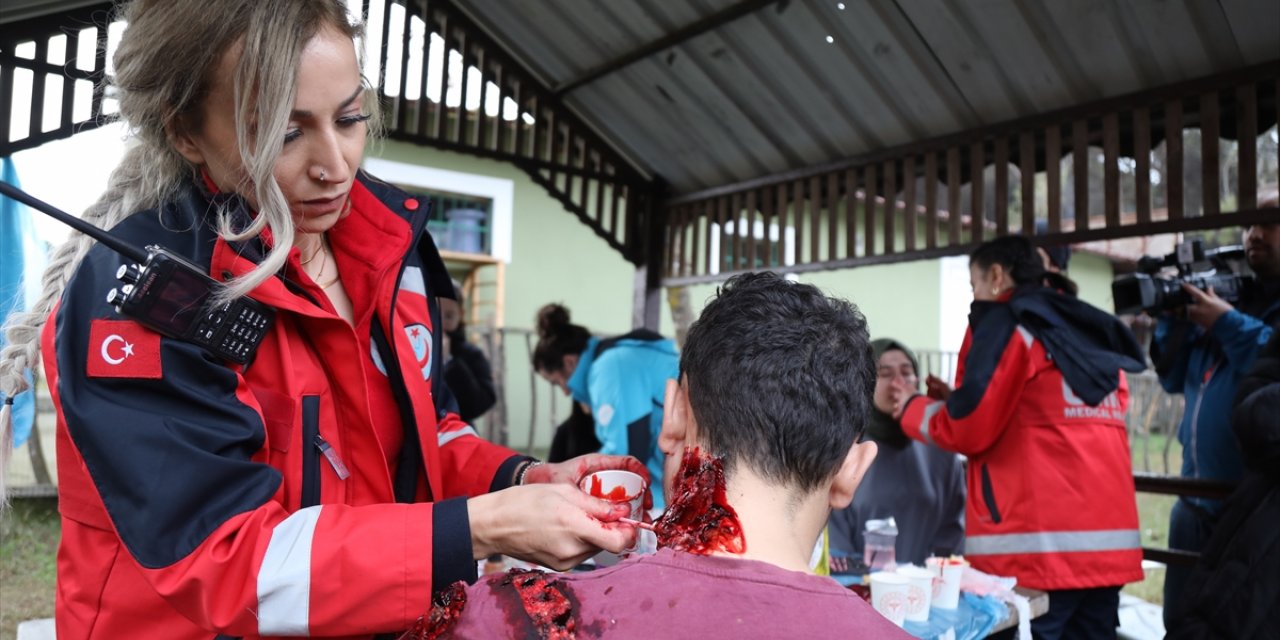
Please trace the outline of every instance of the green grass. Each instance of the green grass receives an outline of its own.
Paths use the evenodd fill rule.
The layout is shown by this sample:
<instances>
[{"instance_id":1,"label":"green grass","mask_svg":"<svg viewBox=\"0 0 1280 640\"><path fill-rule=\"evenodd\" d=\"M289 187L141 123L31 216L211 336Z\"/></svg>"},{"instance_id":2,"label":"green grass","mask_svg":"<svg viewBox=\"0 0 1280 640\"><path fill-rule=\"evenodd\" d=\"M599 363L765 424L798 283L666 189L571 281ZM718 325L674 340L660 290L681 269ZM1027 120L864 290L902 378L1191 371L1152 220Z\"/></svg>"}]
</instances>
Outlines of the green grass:
<instances>
[{"instance_id":1,"label":"green grass","mask_svg":"<svg viewBox=\"0 0 1280 640\"><path fill-rule=\"evenodd\" d=\"M1176 496L1146 493L1137 493L1137 503L1142 546L1157 548L1168 548L1168 531L1170 510L1176 500ZM1150 472L1164 474L1164 448L1168 445L1169 473L1176 474L1180 471L1182 458L1180 446L1177 441L1167 442L1167 437L1161 434L1152 434L1146 443L1139 436L1132 439L1131 446L1135 470L1144 470L1144 460L1150 460ZM1163 587L1165 570L1161 568L1147 571L1143 581L1126 585L1123 589L1124 593L1136 596L1155 604L1163 604ZM1144 458L1142 448L1145 444L1149 455Z\"/></svg>"},{"instance_id":2,"label":"green grass","mask_svg":"<svg viewBox=\"0 0 1280 640\"><path fill-rule=\"evenodd\" d=\"M18 623L25 620L52 617L54 613L54 593L56 573L56 551L60 535L60 524L55 499L14 499L5 515L0 516L0 638L15 638Z\"/></svg>"}]
</instances>

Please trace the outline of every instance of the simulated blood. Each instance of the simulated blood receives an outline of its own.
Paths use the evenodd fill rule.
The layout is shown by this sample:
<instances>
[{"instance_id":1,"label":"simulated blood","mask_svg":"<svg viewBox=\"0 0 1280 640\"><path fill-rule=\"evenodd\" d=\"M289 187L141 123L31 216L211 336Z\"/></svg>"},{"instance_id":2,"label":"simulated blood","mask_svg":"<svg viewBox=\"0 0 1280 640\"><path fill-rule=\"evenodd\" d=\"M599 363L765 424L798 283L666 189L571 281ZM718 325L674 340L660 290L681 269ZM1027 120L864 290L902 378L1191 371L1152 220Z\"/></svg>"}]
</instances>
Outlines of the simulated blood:
<instances>
[{"instance_id":1,"label":"simulated blood","mask_svg":"<svg viewBox=\"0 0 1280 640\"><path fill-rule=\"evenodd\" d=\"M666 512L653 524L659 547L705 555L720 551L736 554L742 554L747 547L737 513L727 501L725 479L722 459L702 453L696 446L686 450L676 478L672 485L672 495Z\"/></svg>"},{"instance_id":2,"label":"simulated blood","mask_svg":"<svg viewBox=\"0 0 1280 640\"><path fill-rule=\"evenodd\" d=\"M401 640L436 640L446 634L457 622L460 618L467 601L464 582L456 582L448 588L437 595L434 600L433 608L429 614L419 619L413 628L399 639Z\"/></svg>"},{"instance_id":3,"label":"simulated blood","mask_svg":"<svg viewBox=\"0 0 1280 640\"><path fill-rule=\"evenodd\" d=\"M631 500L632 496L626 495L626 490L624 486L620 485L616 486L607 493L603 491L601 480L598 476L593 475L591 478L589 494L594 497L604 499L613 502L626 502Z\"/></svg>"},{"instance_id":4,"label":"simulated blood","mask_svg":"<svg viewBox=\"0 0 1280 640\"><path fill-rule=\"evenodd\" d=\"M513 570L502 584L512 584L519 595L523 608L541 638L548 640L574 640L575 634L576 622L573 618L572 604L566 595L558 579L550 578L544 572L533 570Z\"/></svg>"}]
</instances>

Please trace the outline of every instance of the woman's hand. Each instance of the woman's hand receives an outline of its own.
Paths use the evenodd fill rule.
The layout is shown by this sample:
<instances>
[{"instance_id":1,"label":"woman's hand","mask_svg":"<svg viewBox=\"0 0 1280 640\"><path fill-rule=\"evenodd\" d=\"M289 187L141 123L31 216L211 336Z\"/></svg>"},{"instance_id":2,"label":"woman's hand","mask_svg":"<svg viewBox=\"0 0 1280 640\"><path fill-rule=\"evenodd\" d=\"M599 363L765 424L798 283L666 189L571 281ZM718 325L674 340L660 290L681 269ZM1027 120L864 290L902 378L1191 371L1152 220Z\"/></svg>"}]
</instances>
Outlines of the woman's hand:
<instances>
[{"instance_id":1,"label":"woman's hand","mask_svg":"<svg viewBox=\"0 0 1280 640\"><path fill-rule=\"evenodd\" d=\"M925 381L928 397L938 400L947 400L952 392L952 388L943 380L931 374L930 374Z\"/></svg>"},{"instance_id":2,"label":"woman's hand","mask_svg":"<svg viewBox=\"0 0 1280 640\"><path fill-rule=\"evenodd\" d=\"M900 378L895 377L890 384L890 399L892 403L892 415L895 420L899 420L904 412L907 402L918 393L917 389L912 385L908 384Z\"/></svg>"},{"instance_id":3,"label":"woman's hand","mask_svg":"<svg viewBox=\"0 0 1280 640\"><path fill-rule=\"evenodd\" d=\"M570 569L603 549L618 553L635 545L638 530L633 526L617 523L617 519L630 516L630 506L593 498L578 488L564 483L542 483L515 487L473 498L468 501L468 507L474 558L479 559L498 553L559 570Z\"/></svg>"},{"instance_id":4,"label":"woman's hand","mask_svg":"<svg viewBox=\"0 0 1280 640\"><path fill-rule=\"evenodd\" d=\"M542 464L529 469L524 476L524 484L547 483L564 483L578 487L582 478L591 473L606 470L623 470L638 474L645 479L646 487L643 507L646 511L652 507L652 497L650 489L650 475L646 466L634 457L597 454L586 454L561 463Z\"/></svg>"}]
</instances>

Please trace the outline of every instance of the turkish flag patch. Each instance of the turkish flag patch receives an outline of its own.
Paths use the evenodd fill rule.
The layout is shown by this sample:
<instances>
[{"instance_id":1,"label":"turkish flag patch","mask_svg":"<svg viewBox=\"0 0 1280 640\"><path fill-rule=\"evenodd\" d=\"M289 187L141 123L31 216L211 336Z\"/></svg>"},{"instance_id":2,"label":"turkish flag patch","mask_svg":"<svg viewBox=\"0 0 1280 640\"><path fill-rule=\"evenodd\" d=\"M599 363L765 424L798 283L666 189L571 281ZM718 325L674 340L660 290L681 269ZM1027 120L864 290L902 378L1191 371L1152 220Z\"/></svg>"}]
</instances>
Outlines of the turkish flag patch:
<instances>
[{"instance_id":1,"label":"turkish flag patch","mask_svg":"<svg viewBox=\"0 0 1280 640\"><path fill-rule=\"evenodd\" d=\"M160 348L161 336L133 321L100 320L93 320L91 325L87 361L87 373L89 377L159 379L162 375Z\"/></svg>"}]
</instances>

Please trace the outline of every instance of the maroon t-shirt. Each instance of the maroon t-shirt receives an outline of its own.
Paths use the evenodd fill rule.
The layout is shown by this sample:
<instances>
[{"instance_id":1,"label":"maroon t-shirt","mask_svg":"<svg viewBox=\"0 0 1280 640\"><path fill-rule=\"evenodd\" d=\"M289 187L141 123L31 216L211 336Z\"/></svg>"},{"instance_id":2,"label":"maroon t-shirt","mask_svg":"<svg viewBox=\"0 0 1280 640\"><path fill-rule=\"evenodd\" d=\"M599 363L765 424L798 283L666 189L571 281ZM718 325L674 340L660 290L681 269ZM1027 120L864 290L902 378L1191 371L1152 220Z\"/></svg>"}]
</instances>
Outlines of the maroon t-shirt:
<instances>
[{"instance_id":1,"label":"maroon t-shirt","mask_svg":"<svg viewBox=\"0 0 1280 640\"><path fill-rule=\"evenodd\" d=\"M547 575L550 587L567 599L576 638L642 639L665 638L799 638L820 637L870 639L911 637L850 591L828 578L792 571L759 561L696 555L664 549L653 555L637 556L612 567L584 573ZM541 636L510 577L496 573L467 588L467 604L450 638L537 638Z\"/></svg>"}]
</instances>

